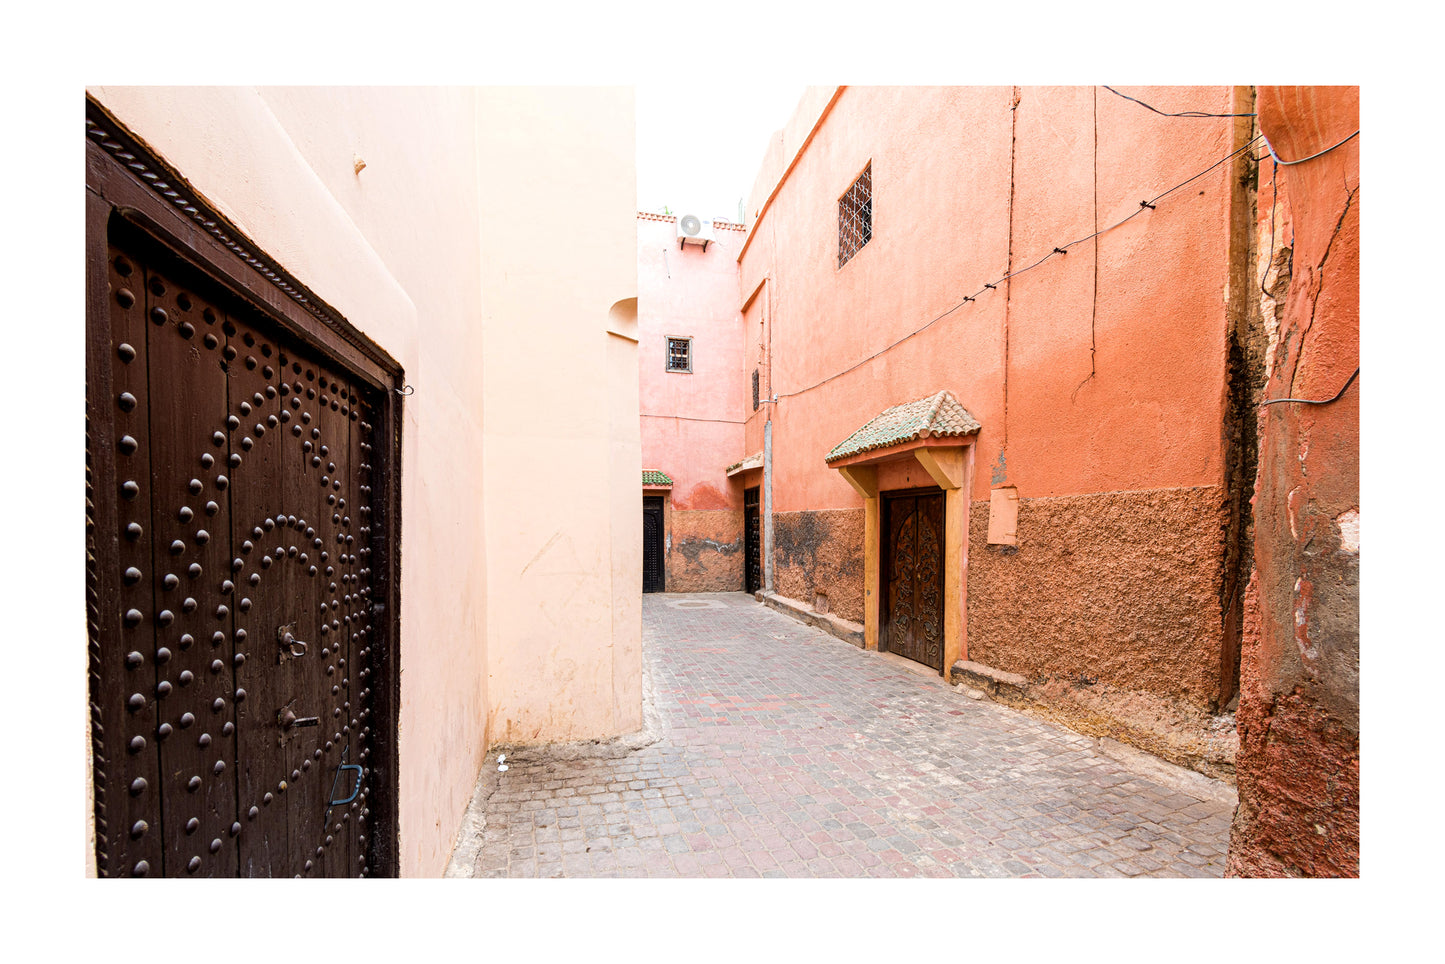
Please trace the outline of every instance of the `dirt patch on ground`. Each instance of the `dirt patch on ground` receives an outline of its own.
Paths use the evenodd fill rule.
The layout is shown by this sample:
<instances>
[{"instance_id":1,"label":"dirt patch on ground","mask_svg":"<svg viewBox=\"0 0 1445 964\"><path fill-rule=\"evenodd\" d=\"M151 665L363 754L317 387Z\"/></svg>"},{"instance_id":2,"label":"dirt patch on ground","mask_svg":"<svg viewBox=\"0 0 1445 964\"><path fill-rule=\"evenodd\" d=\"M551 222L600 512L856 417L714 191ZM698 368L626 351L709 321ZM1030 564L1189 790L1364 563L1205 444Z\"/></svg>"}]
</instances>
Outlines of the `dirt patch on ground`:
<instances>
[{"instance_id":1,"label":"dirt patch on ground","mask_svg":"<svg viewBox=\"0 0 1445 964\"><path fill-rule=\"evenodd\" d=\"M1127 690L1101 683L1081 683L1078 679L1054 678L1030 686L1028 692L1033 712L1047 716L1080 733L1117 740L1179 765L1234 785L1238 740L1233 712L1214 715L1193 704L1145 692Z\"/></svg>"}]
</instances>

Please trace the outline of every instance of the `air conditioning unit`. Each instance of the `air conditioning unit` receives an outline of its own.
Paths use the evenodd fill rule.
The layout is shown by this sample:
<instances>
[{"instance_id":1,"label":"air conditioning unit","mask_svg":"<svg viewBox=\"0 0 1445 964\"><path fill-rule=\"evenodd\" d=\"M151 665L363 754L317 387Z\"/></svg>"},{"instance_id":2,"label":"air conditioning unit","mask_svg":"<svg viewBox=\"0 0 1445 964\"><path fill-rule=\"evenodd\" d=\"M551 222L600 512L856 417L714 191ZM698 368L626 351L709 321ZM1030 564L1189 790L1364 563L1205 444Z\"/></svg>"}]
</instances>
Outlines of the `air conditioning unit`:
<instances>
[{"instance_id":1,"label":"air conditioning unit","mask_svg":"<svg viewBox=\"0 0 1445 964\"><path fill-rule=\"evenodd\" d=\"M693 214L683 214L677 218L677 236L680 248L689 241L702 244L705 252L707 244L715 240L711 220L705 220Z\"/></svg>"}]
</instances>

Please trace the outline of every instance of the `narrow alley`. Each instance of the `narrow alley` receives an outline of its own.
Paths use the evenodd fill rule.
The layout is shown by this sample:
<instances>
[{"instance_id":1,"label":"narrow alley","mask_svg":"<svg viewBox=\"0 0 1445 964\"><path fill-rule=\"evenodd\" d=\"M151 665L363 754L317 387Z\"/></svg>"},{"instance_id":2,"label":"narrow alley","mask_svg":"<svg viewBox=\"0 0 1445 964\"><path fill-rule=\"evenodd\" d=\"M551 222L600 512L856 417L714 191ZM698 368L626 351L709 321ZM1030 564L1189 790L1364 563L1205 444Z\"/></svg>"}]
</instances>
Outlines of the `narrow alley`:
<instances>
[{"instance_id":1,"label":"narrow alley","mask_svg":"<svg viewBox=\"0 0 1445 964\"><path fill-rule=\"evenodd\" d=\"M504 769L490 756L449 875L488 877L1223 877L1233 800L1227 788L1181 770L1178 780L1154 779L1096 750L1092 739L949 688L940 678L912 672L901 658L866 653L736 593L644 595L644 657L648 679L648 746L528 747L505 753Z\"/></svg>"}]
</instances>

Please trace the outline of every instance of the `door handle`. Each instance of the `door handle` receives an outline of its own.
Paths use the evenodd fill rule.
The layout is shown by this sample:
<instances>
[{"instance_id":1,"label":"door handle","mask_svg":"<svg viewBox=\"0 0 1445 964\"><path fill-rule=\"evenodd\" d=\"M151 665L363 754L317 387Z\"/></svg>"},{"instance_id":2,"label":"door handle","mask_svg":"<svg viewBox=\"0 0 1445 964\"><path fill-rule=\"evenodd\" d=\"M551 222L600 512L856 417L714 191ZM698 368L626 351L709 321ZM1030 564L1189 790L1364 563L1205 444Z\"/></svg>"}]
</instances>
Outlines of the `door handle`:
<instances>
[{"instance_id":1,"label":"door handle","mask_svg":"<svg viewBox=\"0 0 1445 964\"><path fill-rule=\"evenodd\" d=\"M278 631L278 637L281 647L293 657L299 658L306 654L309 644L293 635L289 627L281 627Z\"/></svg>"},{"instance_id":2,"label":"door handle","mask_svg":"<svg viewBox=\"0 0 1445 964\"><path fill-rule=\"evenodd\" d=\"M298 718L291 709L287 709L278 714L280 723L283 729L289 730L296 727L315 726L319 726L319 717L306 717Z\"/></svg>"},{"instance_id":3,"label":"door handle","mask_svg":"<svg viewBox=\"0 0 1445 964\"><path fill-rule=\"evenodd\" d=\"M362 767L355 764L340 764L333 782L333 794L335 790L335 784L340 780L342 771L355 771L355 782L351 794L344 799L330 799L329 806L338 806L350 804L360 793L363 777Z\"/></svg>"}]
</instances>

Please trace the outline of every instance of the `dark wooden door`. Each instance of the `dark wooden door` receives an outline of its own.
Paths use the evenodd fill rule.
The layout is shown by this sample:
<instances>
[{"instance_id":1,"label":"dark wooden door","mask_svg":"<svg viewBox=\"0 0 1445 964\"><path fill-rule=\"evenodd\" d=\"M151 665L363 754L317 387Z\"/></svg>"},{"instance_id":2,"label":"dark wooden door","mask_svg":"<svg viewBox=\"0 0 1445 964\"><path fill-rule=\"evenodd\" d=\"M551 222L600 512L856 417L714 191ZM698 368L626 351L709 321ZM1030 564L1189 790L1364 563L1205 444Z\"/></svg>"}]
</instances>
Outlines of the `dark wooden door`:
<instances>
[{"instance_id":1,"label":"dark wooden door","mask_svg":"<svg viewBox=\"0 0 1445 964\"><path fill-rule=\"evenodd\" d=\"M142 236L113 231L106 264L108 315L91 332L109 341L108 398L91 394L88 431L93 726L96 746L97 858L101 874L118 876L355 876L370 873L376 844L372 808L394 792L373 765L381 721L374 716L377 656L373 493L377 413L382 397L210 279ZM112 438L114 448L98 455L90 445ZM119 566L101 565L117 550Z\"/></svg>"},{"instance_id":2,"label":"dark wooden door","mask_svg":"<svg viewBox=\"0 0 1445 964\"><path fill-rule=\"evenodd\" d=\"M664 534L662 497L644 496L643 523L643 592L664 592Z\"/></svg>"},{"instance_id":3,"label":"dark wooden door","mask_svg":"<svg viewBox=\"0 0 1445 964\"><path fill-rule=\"evenodd\" d=\"M944 496L941 492L913 492L884 498L882 573L884 588L880 618L880 648L942 671L943 645Z\"/></svg>"},{"instance_id":4,"label":"dark wooden door","mask_svg":"<svg viewBox=\"0 0 1445 964\"><path fill-rule=\"evenodd\" d=\"M759 487L751 487L744 490L745 589L749 593L753 593L762 588L760 491Z\"/></svg>"}]
</instances>

